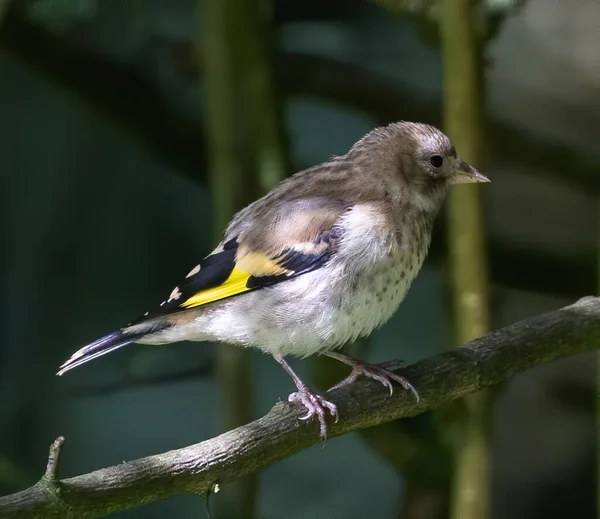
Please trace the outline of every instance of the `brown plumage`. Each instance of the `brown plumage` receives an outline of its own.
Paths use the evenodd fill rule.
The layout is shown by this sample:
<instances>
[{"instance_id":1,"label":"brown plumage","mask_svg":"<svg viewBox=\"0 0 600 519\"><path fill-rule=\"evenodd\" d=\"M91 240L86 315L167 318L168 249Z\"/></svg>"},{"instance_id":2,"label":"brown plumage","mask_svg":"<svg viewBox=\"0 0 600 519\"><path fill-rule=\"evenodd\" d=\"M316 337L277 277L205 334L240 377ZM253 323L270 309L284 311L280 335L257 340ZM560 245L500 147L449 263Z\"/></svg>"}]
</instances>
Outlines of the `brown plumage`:
<instances>
[{"instance_id":1,"label":"brown plumage","mask_svg":"<svg viewBox=\"0 0 600 519\"><path fill-rule=\"evenodd\" d=\"M289 355L303 357L317 353L328 355L352 366L352 374L334 387L353 382L360 375L373 378L392 390L391 380L416 393L408 381L387 369L387 365L370 365L333 351L348 342L368 334L389 319L405 296L427 253L434 219L451 184L465 182L488 182L486 178L460 159L448 138L432 126L417 123L401 122L376 129L364 136L345 154L291 176L265 196L243 209L232 219L219 246L186 276L182 282L158 308L127 326L82 348L61 366L60 374L92 359L132 342L160 344L184 340L221 341L244 347L255 347L274 356L294 380L298 391L289 396L291 401L298 401L308 410L305 419L317 414L321 436L326 436L326 412L338 418L335 405L310 391L283 358Z\"/></svg>"}]
</instances>

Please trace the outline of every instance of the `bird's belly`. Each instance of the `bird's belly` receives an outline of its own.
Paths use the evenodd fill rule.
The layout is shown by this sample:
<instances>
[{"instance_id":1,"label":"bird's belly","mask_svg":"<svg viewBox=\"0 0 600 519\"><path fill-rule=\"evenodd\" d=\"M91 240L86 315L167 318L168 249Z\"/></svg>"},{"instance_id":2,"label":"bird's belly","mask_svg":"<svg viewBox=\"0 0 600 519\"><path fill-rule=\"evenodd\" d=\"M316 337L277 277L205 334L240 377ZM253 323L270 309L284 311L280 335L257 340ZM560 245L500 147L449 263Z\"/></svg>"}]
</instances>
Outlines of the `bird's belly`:
<instances>
[{"instance_id":1,"label":"bird's belly","mask_svg":"<svg viewBox=\"0 0 600 519\"><path fill-rule=\"evenodd\" d=\"M367 335L390 318L405 296L420 266L398 254L372 265L367 269L348 275L341 266L321 269L269 288L246 294L223 303L211 313L210 318L199 324L212 339L247 346L256 347L266 353L304 357L339 347L348 342Z\"/></svg>"}]
</instances>

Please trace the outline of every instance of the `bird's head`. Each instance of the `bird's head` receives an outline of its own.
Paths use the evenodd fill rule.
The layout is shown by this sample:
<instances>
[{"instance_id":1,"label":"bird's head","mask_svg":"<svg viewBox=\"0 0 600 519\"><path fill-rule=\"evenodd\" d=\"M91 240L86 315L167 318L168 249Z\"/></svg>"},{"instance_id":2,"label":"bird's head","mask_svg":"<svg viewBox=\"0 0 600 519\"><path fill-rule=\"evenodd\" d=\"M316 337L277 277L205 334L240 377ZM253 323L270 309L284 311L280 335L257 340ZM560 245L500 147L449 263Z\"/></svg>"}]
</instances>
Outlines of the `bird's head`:
<instances>
[{"instance_id":1,"label":"bird's head","mask_svg":"<svg viewBox=\"0 0 600 519\"><path fill-rule=\"evenodd\" d=\"M449 138L435 127L425 124L409 122L398 122L374 130L357 142L351 151L376 161L378 171L399 181L409 201L423 208L437 211L452 184L489 182L489 179L463 160L457 153Z\"/></svg>"}]
</instances>

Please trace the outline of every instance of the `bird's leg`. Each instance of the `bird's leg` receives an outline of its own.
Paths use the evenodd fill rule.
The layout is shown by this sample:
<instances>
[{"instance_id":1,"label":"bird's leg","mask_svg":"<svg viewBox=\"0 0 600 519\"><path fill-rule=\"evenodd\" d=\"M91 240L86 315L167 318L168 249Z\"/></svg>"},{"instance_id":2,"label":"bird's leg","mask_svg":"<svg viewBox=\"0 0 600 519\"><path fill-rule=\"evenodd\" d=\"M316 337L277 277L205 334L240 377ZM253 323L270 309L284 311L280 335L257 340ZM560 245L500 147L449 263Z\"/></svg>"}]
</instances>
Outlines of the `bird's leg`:
<instances>
[{"instance_id":1,"label":"bird's leg","mask_svg":"<svg viewBox=\"0 0 600 519\"><path fill-rule=\"evenodd\" d=\"M281 365L292 379L298 390L298 391L289 395L288 400L291 402L296 401L300 401L307 410L307 414L299 419L306 420L316 414L320 424L320 436L327 440L326 410L335 418L336 423L338 420L338 413L336 405L328 401L321 396L312 392L304 382L295 374L290 365L286 362L282 356L274 355L274 357Z\"/></svg>"},{"instance_id":2,"label":"bird's leg","mask_svg":"<svg viewBox=\"0 0 600 519\"><path fill-rule=\"evenodd\" d=\"M337 384L327 390L330 391L355 382L359 376L364 376L376 380L389 389L391 395L393 392L393 387L391 381L395 381L405 389L411 391L419 402L419 396L416 390L410 382L405 378L390 370L402 364L398 361L390 361L378 364L371 364L349 356L334 352L326 352L325 355L340 361L352 367L352 371L350 375Z\"/></svg>"}]
</instances>

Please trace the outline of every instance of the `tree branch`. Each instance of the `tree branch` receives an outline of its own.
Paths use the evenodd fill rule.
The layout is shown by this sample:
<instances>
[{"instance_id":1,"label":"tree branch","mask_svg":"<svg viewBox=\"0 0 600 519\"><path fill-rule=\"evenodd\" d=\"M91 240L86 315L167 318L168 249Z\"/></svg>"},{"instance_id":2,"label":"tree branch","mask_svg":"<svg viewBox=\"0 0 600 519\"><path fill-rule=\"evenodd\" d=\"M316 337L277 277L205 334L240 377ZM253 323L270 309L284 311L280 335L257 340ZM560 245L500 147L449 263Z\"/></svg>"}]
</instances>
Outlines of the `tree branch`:
<instances>
[{"instance_id":1,"label":"tree branch","mask_svg":"<svg viewBox=\"0 0 600 519\"><path fill-rule=\"evenodd\" d=\"M214 438L188 447L98 470L88 474L49 483L44 477L35 485L26 490L0 499L0 516L4 519L18 518L23 519L55 516L63 518L91 518L141 506L157 500L183 494L202 495L216 486L254 472L319 442L318 429L314 421L302 422L298 420L304 411L295 405L280 402L264 417ZM340 422L329 427L332 437L401 418L416 415L499 382L537 365L600 348L600 297L586 297L573 305L526 320L488 334L463 346L422 361L402 371L413 383L420 393L420 402L416 402L409 393L397 389L391 397L381 386L371 382L359 382L331 393L340 411Z\"/></svg>"},{"instance_id":2,"label":"tree branch","mask_svg":"<svg viewBox=\"0 0 600 519\"><path fill-rule=\"evenodd\" d=\"M41 480L44 481L48 484L55 484L58 480L57 475L59 458L61 449L65 439L64 437L60 436L53 443L50 447L46 470Z\"/></svg>"}]
</instances>

